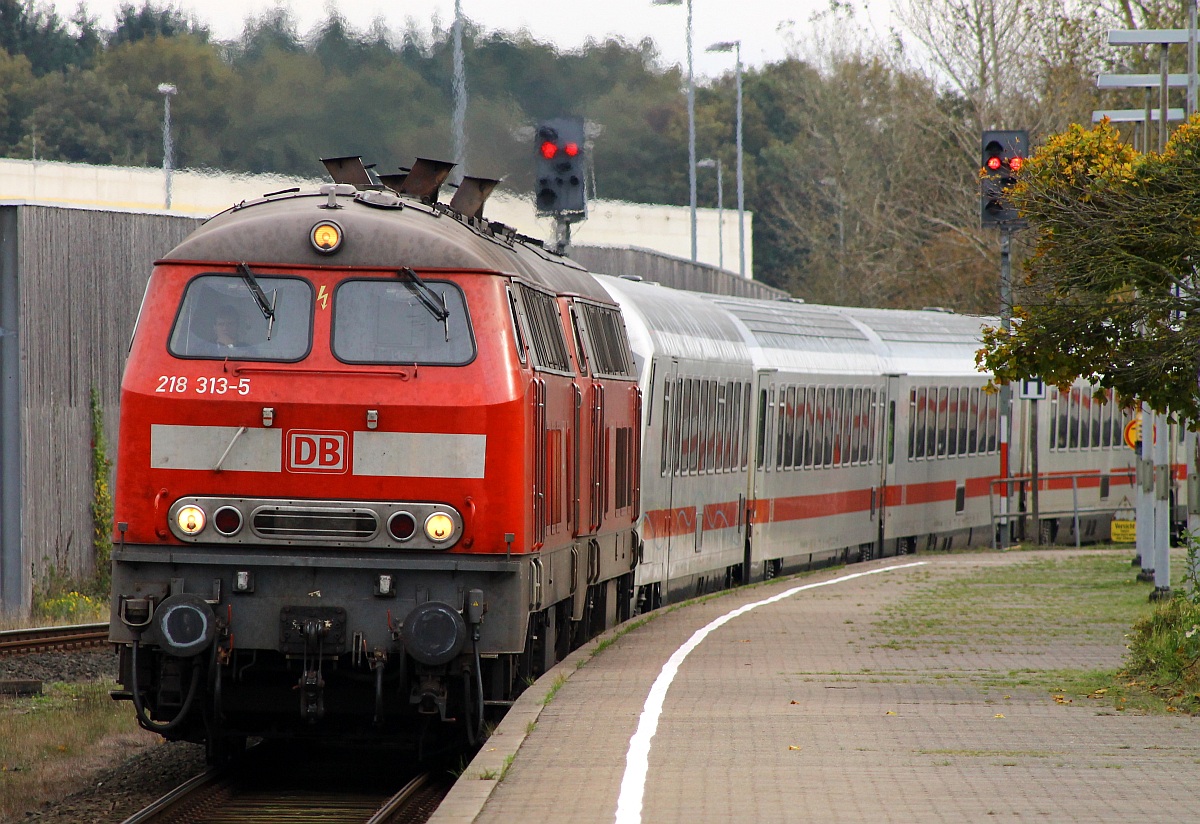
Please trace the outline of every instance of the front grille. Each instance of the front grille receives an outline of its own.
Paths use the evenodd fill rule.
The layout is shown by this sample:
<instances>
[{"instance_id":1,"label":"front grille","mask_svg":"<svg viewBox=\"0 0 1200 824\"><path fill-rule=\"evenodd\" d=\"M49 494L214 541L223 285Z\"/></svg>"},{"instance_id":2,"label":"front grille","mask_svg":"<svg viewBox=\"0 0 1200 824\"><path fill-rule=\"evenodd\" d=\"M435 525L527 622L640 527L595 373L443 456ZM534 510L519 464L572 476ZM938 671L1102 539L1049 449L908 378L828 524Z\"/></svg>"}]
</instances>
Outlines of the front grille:
<instances>
[{"instance_id":1,"label":"front grille","mask_svg":"<svg viewBox=\"0 0 1200 824\"><path fill-rule=\"evenodd\" d=\"M371 510L332 507L312 508L274 506L257 509L252 515L252 525L253 531L262 537L305 540L339 540L366 541L373 537L378 530L377 514Z\"/></svg>"}]
</instances>

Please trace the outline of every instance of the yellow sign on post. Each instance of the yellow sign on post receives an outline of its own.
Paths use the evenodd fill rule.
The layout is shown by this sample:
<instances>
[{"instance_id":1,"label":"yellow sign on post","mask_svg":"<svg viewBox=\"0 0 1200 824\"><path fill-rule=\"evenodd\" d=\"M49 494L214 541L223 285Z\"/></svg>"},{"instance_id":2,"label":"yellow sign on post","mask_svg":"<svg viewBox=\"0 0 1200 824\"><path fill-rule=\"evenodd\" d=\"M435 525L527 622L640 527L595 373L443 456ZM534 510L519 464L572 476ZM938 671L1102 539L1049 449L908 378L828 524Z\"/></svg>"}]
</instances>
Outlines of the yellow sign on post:
<instances>
[{"instance_id":1,"label":"yellow sign on post","mask_svg":"<svg viewBox=\"0 0 1200 824\"><path fill-rule=\"evenodd\" d=\"M1141 422L1140 417L1136 417L1126 424L1123 431L1123 439L1126 445L1132 449L1137 449L1137 443L1141 438Z\"/></svg>"},{"instance_id":2,"label":"yellow sign on post","mask_svg":"<svg viewBox=\"0 0 1200 824\"><path fill-rule=\"evenodd\" d=\"M1136 543L1136 520L1124 520L1114 519L1111 523L1111 540L1115 543Z\"/></svg>"}]
</instances>

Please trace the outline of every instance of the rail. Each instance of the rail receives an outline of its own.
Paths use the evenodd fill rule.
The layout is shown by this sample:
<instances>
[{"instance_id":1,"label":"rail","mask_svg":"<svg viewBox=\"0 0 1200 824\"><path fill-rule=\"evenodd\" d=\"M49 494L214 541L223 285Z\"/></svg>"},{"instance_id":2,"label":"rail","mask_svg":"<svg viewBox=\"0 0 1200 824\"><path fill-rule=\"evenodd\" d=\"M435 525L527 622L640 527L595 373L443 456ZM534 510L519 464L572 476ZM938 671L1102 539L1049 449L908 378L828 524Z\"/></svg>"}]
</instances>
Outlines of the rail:
<instances>
[{"instance_id":1,"label":"rail","mask_svg":"<svg viewBox=\"0 0 1200 824\"><path fill-rule=\"evenodd\" d=\"M108 641L109 624L105 622L79 625L8 630L0 631L0 655L12 654L57 649L79 648L102 645Z\"/></svg>"},{"instance_id":2,"label":"rail","mask_svg":"<svg viewBox=\"0 0 1200 824\"><path fill-rule=\"evenodd\" d=\"M992 548L996 549L1010 544L1004 542L1004 538L1012 539L1012 530L1003 528L1016 525L1018 534L1024 539L1026 532L1026 522L1034 513L1026 507L1032 488L1034 478L1027 476L994 479L990 482L989 495L991 520ZM1072 506L1068 508L1039 509L1037 528L1040 532L1042 520L1072 516L1076 548L1081 545L1080 516L1110 513L1120 508L1112 505L1080 506L1079 499L1080 481L1086 481L1088 486L1103 486L1103 482L1118 478L1126 480L1131 489L1136 485L1136 470L1131 468L1108 472L1056 473L1052 475L1043 475L1038 478L1038 492L1058 491L1053 488L1069 480L1072 494ZM997 506L998 502L1011 500L1015 495L1018 505L1016 511L999 511L1007 508Z\"/></svg>"}]
</instances>

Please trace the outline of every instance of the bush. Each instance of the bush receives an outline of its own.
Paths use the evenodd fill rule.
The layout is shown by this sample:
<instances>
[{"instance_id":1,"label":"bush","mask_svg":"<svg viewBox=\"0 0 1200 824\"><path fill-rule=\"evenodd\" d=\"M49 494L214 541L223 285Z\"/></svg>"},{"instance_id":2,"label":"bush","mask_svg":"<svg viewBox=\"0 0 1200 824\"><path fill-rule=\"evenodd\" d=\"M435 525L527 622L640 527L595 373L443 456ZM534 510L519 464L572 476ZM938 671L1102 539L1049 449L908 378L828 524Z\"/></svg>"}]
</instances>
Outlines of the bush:
<instances>
[{"instance_id":1,"label":"bush","mask_svg":"<svg viewBox=\"0 0 1200 824\"><path fill-rule=\"evenodd\" d=\"M67 593L46 598L36 604L37 618L48 622L66 624L88 623L100 620L100 612L106 606L103 602L88 595L73 590Z\"/></svg>"},{"instance_id":2,"label":"bush","mask_svg":"<svg viewBox=\"0 0 1200 824\"><path fill-rule=\"evenodd\" d=\"M1188 549L1184 573L1184 586L1171 598L1159 604L1152 613L1134 624L1129 635L1126 675L1135 680L1130 686L1148 691L1166 702L1168 710L1200 713L1200 592L1197 563L1199 544L1195 535L1190 534L1186 536Z\"/></svg>"}]
</instances>

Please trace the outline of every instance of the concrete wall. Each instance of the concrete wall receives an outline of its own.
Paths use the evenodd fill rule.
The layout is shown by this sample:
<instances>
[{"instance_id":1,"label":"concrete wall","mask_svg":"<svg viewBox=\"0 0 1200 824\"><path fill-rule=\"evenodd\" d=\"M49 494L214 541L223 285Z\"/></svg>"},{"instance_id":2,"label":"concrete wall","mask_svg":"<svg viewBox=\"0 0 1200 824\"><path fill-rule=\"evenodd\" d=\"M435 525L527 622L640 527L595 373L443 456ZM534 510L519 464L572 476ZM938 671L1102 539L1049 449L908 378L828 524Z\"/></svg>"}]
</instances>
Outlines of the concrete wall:
<instances>
[{"instance_id":1,"label":"concrete wall","mask_svg":"<svg viewBox=\"0 0 1200 824\"><path fill-rule=\"evenodd\" d=\"M157 169L0 159L0 198L116 210L164 210L166 190L164 171ZM690 260L691 254L690 208L665 206L598 200L590 203L588 220L572 226L573 243L603 246L625 246L633 242L639 247ZM312 190L328 179L315 174L311 179L269 175L247 175L184 170L172 173L171 213L206 218L243 200L297 186ZM697 210L697 260L714 267L721 261L721 237L726 271L739 272L737 209L701 208ZM548 241L554 240L554 221L536 216L531 199L496 193L485 206L485 217L514 227L521 233ZM746 213L746 273L753 272L753 213ZM452 190L444 186L442 200L449 202ZM314 173L321 169L314 158Z\"/></svg>"}]
</instances>

